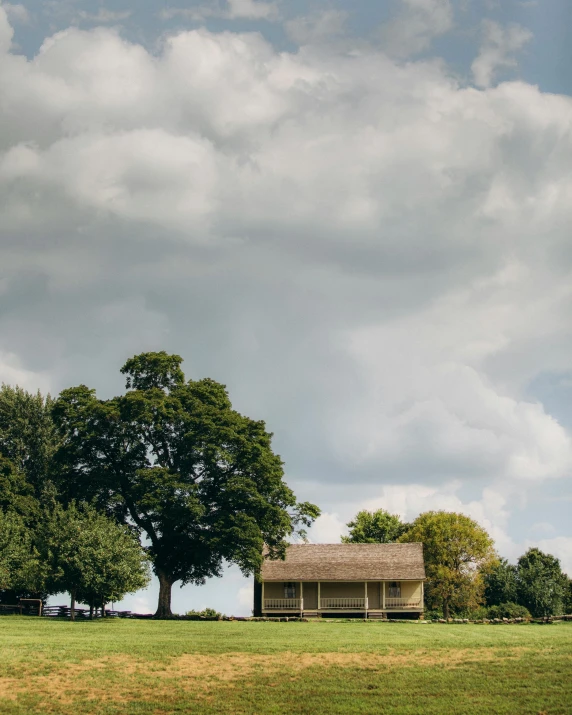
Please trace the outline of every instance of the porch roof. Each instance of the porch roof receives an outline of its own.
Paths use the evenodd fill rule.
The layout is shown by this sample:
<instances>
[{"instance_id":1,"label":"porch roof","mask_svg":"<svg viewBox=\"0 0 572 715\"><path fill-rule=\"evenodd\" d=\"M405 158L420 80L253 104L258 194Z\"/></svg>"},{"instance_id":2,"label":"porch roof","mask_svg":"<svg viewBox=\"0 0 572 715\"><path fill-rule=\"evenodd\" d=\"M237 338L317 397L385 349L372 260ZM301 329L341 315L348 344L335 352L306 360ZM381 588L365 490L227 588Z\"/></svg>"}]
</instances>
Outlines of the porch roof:
<instances>
[{"instance_id":1,"label":"porch roof","mask_svg":"<svg viewBox=\"0 0 572 715\"><path fill-rule=\"evenodd\" d=\"M388 580L425 580L425 573L423 557L423 547L421 543L408 543L406 544L301 544L291 545L287 548L285 560L265 560L261 572L262 581L365 581Z\"/></svg>"}]
</instances>

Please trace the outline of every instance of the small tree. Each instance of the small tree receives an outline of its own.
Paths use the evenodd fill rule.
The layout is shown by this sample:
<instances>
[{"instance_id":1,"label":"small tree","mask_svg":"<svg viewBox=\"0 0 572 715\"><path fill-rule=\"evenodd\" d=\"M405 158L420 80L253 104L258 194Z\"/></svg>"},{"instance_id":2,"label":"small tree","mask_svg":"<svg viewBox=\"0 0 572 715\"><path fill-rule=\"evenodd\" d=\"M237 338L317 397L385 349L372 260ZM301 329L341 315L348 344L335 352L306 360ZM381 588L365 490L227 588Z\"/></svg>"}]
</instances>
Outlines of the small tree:
<instances>
[{"instance_id":1,"label":"small tree","mask_svg":"<svg viewBox=\"0 0 572 715\"><path fill-rule=\"evenodd\" d=\"M444 617L448 618L451 610L474 609L482 603L484 586L481 570L492 565L497 559L492 540L485 530L470 518L462 514L440 511L430 511L422 514L413 522L408 530L398 541L403 542L421 542L423 546L427 578L426 600L431 607L442 605Z\"/></svg>"},{"instance_id":2,"label":"small tree","mask_svg":"<svg viewBox=\"0 0 572 715\"><path fill-rule=\"evenodd\" d=\"M86 503L77 505L73 502L66 508L56 504L44 527L39 541L46 586L49 593L70 592L71 602L71 619L75 618L75 607L78 597L99 597L102 601L122 598L125 593L133 592L147 585L149 578L147 559L137 540L125 526L119 525Z\"/></svg>"},{"instance_id":3,"label":"small tree","mask_svg":"<svg viewBox=\"0 0 572 715\"><path fill-rule=\"evenodd\" d=\"M13 511L4 512L0 510L0 590L4 591L33 590L38 580L38 558L33 546L31 531L27 528L23 519L20 515Z\"/></svg>"},{"instance_id":4,"label":"small tree","mask_svg":"<svg viewBox=\"0 0 572 715\"><path fill-rule=\"evenodd\" d=\"M517 584L518 602L523 605L536 617L543 617L563 613L568 585L568 579L561 569L559 559L549 554L545 554L537 548L532 548L519 558L517 568Z\"/></svg>"},{"instance_id":5,"label":"small tree","mask_svg":"<svg viewBox=\"0 0 572 715\"><path fill-rule=\"evenodd\" d=\"M349 536L342 536L342 543L389 543L397 541L407 529L408 525L402 523L399 516L390 513L383 509L379 509L373 512L363 510L357 513L353 520L346 524L350 530Z\"/></svg>"},{"instance_id":6,"label":"small tree","mask_svg":"<svg viewBox=\"0 0 572 715\"><path fill-rule=\"evenodd\" d=\"M572 578L567 577L567 583L565 600L564 607L564 612L567 614L572 614Z\"/></svg>"},{"instance_id":7,"label":"small tree","mask_svg":"<svg viewBox=\"0 0 572 715\"><path fill-rule=\"evenodd\" d=\"M484 593L485 601L488 606L498 605L513 602L517 602L517 568L513 565L503 558L483 573L484 583L485 589Z\"/></svg>"}]
</instances>

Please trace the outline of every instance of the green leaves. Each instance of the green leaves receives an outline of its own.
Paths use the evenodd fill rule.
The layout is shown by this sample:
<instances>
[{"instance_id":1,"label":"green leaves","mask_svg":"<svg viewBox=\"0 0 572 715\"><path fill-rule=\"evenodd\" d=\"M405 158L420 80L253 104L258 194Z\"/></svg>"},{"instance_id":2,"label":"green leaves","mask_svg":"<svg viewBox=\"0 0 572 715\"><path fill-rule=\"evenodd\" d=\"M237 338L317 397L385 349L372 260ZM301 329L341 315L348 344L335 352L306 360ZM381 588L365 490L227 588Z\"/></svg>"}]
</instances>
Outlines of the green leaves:
<instances>
[{"instance_id":1,"label":"green leaves","mask_svg":"<svg viewBox=\"0 0 572 715\"><path fill-rule=\"evenodd\" d=\"M497 558L492 539L482 527L465 515L452 512L438 511L430 511L422 514L412 523L406 533L400 537L399 542L422 542L423 546L427 578L426 601L433 606L442 605L446 618L450 609L474 609L482 602L484 585L482 571L496 563Z\"/></svg>"},{"instance_id":2,"label":"green leaves","mask_svg":"<svg viewBox=\"0 0 572 715\"><path fill-rule=\"evenodd\" d=\"M151 543L147 550L166 594L174 581L201 583L206 578L220 574L224 561L238 564L244 573L252 573L261 566L263 545L267 545L271 554L279 556L284 552L287 538L309 526L319 513L318 507L307 503L297 504L295 496L285 483L281 458L272 452L271 437L262 421L251 420L233 409L225 387L211 379L185 381L180 356L146 352L127 361L121 371L127 375L127 394L102 402L85 385L63 391L52 412L61 433L62 445L58 453L59 487L68 499L94 500L98 507L145 533ZM170 615L163 604L159 615Z\"/></svg>"},{"instance_id":3,"label":"green leaves","mask_svg":"<svg viewBox=\"0 0 572 715\"><path fill-rule=\"evenodd\" d=\"M13 511L0 511L0 590L20 590L35 589L37 585L39 563L32 539L32 533L20 515Z\"/></svg>"},{"instance_id":4,"label":"green leaves","mask_svg":"<svg viewBox=\"0 0 572 715\"><path fill-rule=\"evenodd\" d=\"M519 558L517 565L517 584L518 602L523 605L536 617L559 615L564 612L568 583L567 577L562 573L559 560L550 554L546 554L536 548L532 548Z\"/></svg>"},{"instance_id":5,"label":"green leaves","mask_svg":"<svg viewBox=\"0 0 572 715\"><path fill-rule=\"evenodd\" d=\"M149 582L148 561L136 537L127 527L117 524L88 504L71 503L67 508L57 505L45 522L40 532L39 546L44 572L46 590L52 593L67 591L76 594L78 599L92 599L104 603L114 600L120 600L125 595L145 586Z\"/></svg>"},{"instance_id":6,"label":"green leaves","mask_svg":"<svg viewBox=\"0 0 572 715\"><path fill-rule=\"evenodd\" d=\"M393 515L384 509L380 509L374 512L370 512L366 510L360 511L353 520L346 524L350 530L350 535L342 537L342 543L388 543L395 542L403 534L407 527L401 521L399 515Z\"/></svg>"}]
</instances>

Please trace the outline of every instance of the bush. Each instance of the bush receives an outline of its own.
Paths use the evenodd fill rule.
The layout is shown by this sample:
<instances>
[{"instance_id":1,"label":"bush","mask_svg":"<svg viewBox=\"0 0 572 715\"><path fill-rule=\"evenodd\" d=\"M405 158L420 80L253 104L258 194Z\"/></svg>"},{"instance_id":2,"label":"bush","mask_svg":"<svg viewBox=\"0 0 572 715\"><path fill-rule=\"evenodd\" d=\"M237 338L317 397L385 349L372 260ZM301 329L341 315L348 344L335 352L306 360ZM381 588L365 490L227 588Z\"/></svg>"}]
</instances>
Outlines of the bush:
<instances>
[{"instance_id":1,"label":"bush","mask_svg":"<svg viewBox=\"0 0 572 715\"><path fill-rule=\"evenodd\" d=\"M427 620L434 620L443 619L443 612L437 609L435 609L433 610L426 610L424 613L424 618Z\"/></svg>"},{"instance_id":2,"label":"bush","mask_svg":"<svg viewBox=\"0 0 572 715\"><path fill-rule=\"evenodd\" d=\"M222 620L223 616L224 615L212 608L207 607L201 611L195 611L191 610L186 613L186 616L200 617L205 618Z\"/></svg>"},{"instance_id":3,"label":"bush","mask_svg":"<svg viewBox=\"0 0 572 715\"><path fill-rule=\"evenodd\" d=\"M512 602L508 602L497 605L491 606L487 609L488 613L488 618L521 618L530 619L531 615L527 608L521 605Z\"/></svg>"}]
</instances>

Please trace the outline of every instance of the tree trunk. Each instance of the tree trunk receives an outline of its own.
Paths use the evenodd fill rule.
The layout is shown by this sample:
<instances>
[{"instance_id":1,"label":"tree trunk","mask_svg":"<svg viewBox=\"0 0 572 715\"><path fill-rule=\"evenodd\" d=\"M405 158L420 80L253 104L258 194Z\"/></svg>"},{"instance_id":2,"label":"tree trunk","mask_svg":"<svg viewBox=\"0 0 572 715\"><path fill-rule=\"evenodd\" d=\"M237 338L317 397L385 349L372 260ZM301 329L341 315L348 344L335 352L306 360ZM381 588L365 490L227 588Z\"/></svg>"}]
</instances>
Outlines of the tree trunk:
<instances>
[{"instance_id":1,"label":"tree trunk","mask_svg":"<svg viewBox=\"0 0 572 715\"><path fill-rule=\"evenodd\" d=\"M160 586L157 610L155 614L155 618L167 618L172 616L171 607L171 591L173 582L163 571L158 569L157 574Z\"/></svg>"},{"instance_id":2,"label":"tree trunk","mask_svg":"<svg viewBox=\"0 0 572 715\"><path fill-rule=\"evenodd\" d=\"M105 603L102 603L101 610L101 614L102 618L105 618L106 614L105 613Z\"/></svg>"},{"instance_id":3,"label":"tree trunk","mask_svg":"<svg viewBox=\"0 0 572 715\"><path fill-rule=\"evenodd\" d=\"M70 592L71 599L70 608L71 621L75 621L75 589Z\"/></svg>"},{"instance_id":4,"label":"tree trunk","mask_svg":"<svg viewBox=\"0 0 572 715\"><path fill-rule=\"evenodd\" d=\"M89 618L91 620L93 620L94 607L93 602L90 602L89 607L90 605Z\"/></svg>"},{"instance_id":5,"label":"tree trunk","mask_svg":"<svg viewBox=\"0 0 572 715\"><path fill-rule=\"evenodd\" d=\"M443 615L446 620L449 618L449 604L448 599L444 599L443 604Z\"/></svg>"}]
</instances>

